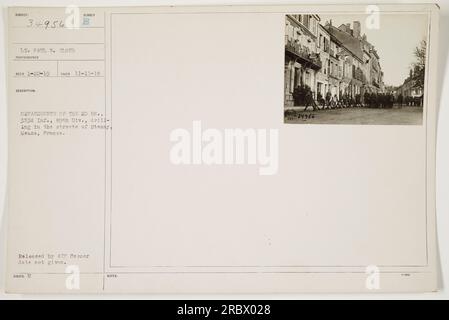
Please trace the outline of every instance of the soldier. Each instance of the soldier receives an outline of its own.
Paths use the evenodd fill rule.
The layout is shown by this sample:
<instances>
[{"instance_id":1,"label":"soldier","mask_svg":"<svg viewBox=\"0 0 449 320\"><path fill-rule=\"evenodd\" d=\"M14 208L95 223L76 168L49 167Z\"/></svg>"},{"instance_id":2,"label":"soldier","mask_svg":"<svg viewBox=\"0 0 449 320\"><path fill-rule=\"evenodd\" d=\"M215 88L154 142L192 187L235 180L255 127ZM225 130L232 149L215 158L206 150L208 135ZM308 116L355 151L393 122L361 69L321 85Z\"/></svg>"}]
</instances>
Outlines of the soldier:
<instances>
[{"instance_id":1,"label":"soldier","mask_svg":"<svg viewBox=\"0 0 449 320\"><path fill-rule=\"evenodd\" d=\"M402 108L403 102L403 95L401 94L399 94L397 98L397 102L399 106L399 108Z\"/></svg>"},{"instance_id":2,"label":"soldier","mask_svg":"<svg viewBox=\"0 0 449 320\"><path fill-rule=\"evenodd\" d=\"M330 110L331 109L332 109L331 103L332 95L330 91L329 90L326 94L326 103Z\"/></svg>"}]
</instances>

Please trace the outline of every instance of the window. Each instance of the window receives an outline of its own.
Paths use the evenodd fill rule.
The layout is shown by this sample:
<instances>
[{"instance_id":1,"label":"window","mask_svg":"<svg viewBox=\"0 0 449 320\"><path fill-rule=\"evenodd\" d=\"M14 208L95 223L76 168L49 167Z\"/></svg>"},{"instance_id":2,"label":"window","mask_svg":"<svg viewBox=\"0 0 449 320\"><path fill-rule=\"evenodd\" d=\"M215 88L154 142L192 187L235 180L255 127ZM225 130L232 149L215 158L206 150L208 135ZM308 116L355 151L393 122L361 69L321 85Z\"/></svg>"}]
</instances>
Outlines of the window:
<instances>
[{"instance_id":1,"label":"window","mask_svg":"<svg viewBox=\"0 0 449 320\"><path fill-rule=\"evenodd\" d=\"M290 70L290 92L293 93L294 87L294 70L292 67Z\"/></svg>"},{"instance_id":2,"label":"window","mask_svg":"<svg viewBox=\"0 0 449 320\"><path fill-rule=\"evenodd\" d=\"M329 52L329 40L326 38L324 38L324 50L325 52Z\"/></svg>"}]
</instances>

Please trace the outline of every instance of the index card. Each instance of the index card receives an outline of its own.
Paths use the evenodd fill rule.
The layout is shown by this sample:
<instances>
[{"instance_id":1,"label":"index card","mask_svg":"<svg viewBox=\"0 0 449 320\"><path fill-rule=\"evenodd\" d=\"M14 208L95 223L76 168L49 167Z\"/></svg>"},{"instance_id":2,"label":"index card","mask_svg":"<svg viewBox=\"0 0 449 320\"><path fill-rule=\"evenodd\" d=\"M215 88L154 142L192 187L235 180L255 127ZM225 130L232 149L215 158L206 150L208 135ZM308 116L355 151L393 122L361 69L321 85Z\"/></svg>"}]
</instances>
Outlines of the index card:
<instances>
[{"instance_id":1,"label":"index card","mask_svg":"<svg viewBox=\"0 0 449 320\"><path fill-rule=\"evenodd\" d=\"M144 7L77 8L9 7L8 72L9 132L9 214L7 292L212 292L234 293L257 292L420 292L436 290L435 191L436 58L438 11L435 5L392 5L370 6L301 5L290 6Z\"/></svg>"}]
</instances>

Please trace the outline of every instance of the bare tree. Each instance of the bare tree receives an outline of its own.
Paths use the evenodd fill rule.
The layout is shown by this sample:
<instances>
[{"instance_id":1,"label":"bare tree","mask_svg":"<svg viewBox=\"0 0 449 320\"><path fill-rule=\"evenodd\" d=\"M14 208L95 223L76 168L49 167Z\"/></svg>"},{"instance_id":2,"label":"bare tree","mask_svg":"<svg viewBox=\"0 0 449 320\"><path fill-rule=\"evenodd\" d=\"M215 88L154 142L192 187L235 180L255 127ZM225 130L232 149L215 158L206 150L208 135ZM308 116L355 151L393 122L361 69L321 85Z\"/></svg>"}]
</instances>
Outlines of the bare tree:
<instances>
[{"instance_id":1,"label":"bare tree","mask_svg":"<svg viewBox=\"0 0 449 320\"><path fill-rule=\"evenodd\" d=\"M417 87L423 89L424 87L424 77L425 71L426 57L427 43L425 39L424 38L414 50L415 61L412 65L414 75L415 85Z\"/></svg>"},{"instance_id":2,"label":"bare tree","mask_svg":"<svg viewBox=\"0 0 449 320\"><path fill-rule=\"evenodd\" d=\"M418 67L420 69L424 69L425 67L426 57L427 43L425 39L423 39L416 48L415 47L414 53L416 60L413 65L414 67Z\"/></svg>"}]
</instances>

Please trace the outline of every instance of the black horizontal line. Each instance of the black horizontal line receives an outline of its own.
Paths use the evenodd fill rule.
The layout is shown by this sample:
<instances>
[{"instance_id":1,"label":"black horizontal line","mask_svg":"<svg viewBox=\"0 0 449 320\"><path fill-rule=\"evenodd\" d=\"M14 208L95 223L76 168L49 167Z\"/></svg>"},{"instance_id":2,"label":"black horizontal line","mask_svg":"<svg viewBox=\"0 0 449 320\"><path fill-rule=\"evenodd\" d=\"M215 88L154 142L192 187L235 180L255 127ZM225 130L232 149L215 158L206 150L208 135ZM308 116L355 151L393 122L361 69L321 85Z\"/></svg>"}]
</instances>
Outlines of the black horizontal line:
<instances>
[{"instance_id":1,"label":"black horizontal line","mask_svg":"<svg viewBox=\"0 0 449 320\"><path fill-rule=\"evenodd\" d=\"M256 274L260 273L277 274L281 273L290 274L304 273L305 274L316 274L314 273L323 274L365 274L365 271L338 271L334 272L324 271L320 272L314 271L285 271L281 272L267 271L239 271L229 272L205 271L191 272L187 271L185 272L181 271L171 272L160 272L156 271L156 272L95 272L80 272L80 274L105 275L112 274L184 274L188 273L209 274ZM407 271L380 271L380 273L403 274L429 274L433 272ZM38 275L68 275L64 272L44 272L40 273L26 272L22 272L20 273L12 273L15 274L20 274L27 275L25 274Z\"/></svg>"}]
</instances>

